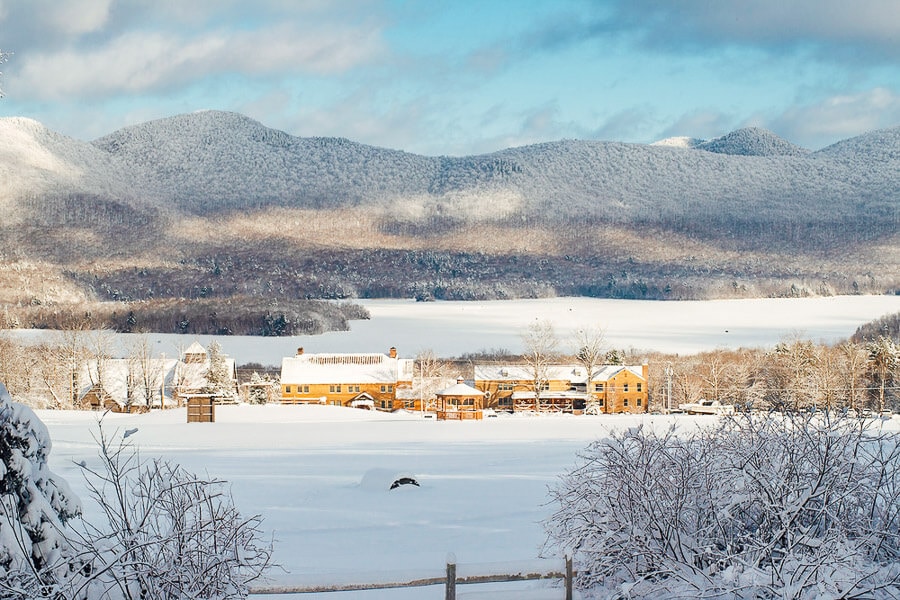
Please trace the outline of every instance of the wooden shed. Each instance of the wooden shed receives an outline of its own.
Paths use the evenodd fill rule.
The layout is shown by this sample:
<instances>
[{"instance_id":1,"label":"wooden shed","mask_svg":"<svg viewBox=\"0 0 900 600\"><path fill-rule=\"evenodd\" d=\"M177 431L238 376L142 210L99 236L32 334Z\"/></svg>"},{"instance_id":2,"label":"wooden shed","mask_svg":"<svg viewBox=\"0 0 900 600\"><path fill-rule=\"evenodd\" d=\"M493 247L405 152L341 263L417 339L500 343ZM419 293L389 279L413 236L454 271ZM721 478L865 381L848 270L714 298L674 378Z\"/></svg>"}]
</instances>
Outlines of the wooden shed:
<instances>
[{"instance_id":1,"label":"wooden shed","mask_svg":"<svg viewBox=\"0 0 900 600\"><path fill-rule=\"evenodd\" d=\"M192 394L186 396L187 412L187 423L198 422L215 422L215 399L213 394Z\"/></svg>"},{"instance_id":2,"label":"wooden shed","mask_svg":"<svg viewBox=\"0 0 900 600\"><path fill-rule=\"evenodd\" d=\"M484 392L465 384L461 378L455 385L437 392L437 410L436 414L438 420L481 420L483 416L483 410Z\"/></svg>"}]
</instances>

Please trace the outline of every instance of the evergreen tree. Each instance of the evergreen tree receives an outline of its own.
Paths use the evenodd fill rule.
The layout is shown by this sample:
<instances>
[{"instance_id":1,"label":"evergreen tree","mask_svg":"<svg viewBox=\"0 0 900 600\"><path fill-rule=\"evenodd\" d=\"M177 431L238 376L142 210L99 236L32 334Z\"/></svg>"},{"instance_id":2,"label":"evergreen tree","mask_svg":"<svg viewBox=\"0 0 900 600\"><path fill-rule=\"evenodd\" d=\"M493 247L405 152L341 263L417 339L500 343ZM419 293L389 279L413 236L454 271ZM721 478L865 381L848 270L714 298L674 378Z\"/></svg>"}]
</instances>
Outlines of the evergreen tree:
<instances>
[{"instance_id":1,"label":"evergreen tree","mask_svg":"<svg viewBox=\"0 0 900 600\"><path fill-rule=\"evenodd\" d=\"M227 359L220 346L217 341L212 341L207 349L209 367L206 376L207 384L205 388L208 393L210 393L231 398L234 396L234 383L228 367Z\"/></svg>"},{"instance_id":2,"label":"evergreen tree","mask_svg":"<svg viewBox=\"0 0 900 600\"><path fill-rule=\"evenodd\" d=\"M65 481L49 470L48 461L51 443L47 429L30 408L13 401L4 385L0 383L0 597L40 597L45 593L37 591L60 583L73 574L68 566L72 551L63 533L63 527L68 520L80 514L80 504Z\"/></svg>"}]
</instances>

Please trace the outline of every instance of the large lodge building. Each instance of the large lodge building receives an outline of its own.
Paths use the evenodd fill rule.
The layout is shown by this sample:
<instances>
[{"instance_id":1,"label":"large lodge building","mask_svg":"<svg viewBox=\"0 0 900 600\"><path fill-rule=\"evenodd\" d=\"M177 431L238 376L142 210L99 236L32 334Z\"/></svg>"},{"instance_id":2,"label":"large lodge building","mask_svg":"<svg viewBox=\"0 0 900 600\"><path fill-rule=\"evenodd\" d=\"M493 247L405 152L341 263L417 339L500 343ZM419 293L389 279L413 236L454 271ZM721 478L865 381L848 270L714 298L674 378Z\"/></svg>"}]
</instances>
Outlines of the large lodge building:
<instances>
[{"instance_id":1,"label":"large lodge building","mask_svg":"<svg viewBox=\"0 0 900 600\"><path fill-rule=\"evenodd\" d=\"M482 408L511 412L561 412L578 414L589 413L638 413L648 411L648 364L636 366L614 365L598 365L589 376L583 365L553 365L538 372L527 365L475 364L471 385L483 394ZM391 411L400 409L417 410L430 410L440 392L416 379L415 360L398 358L396 348L391 348L388 354L343 354L339 353L307 354L300 347L296 356L283 358L280 383L282 404L323 404ZM424 398L426 389L436 390Z\"/></svg>"},{"instance_id":2,"label":"large lodge building","mask_svg":"<svg viewBox=\"0 0 900 600\"><path fill-rule=\"evenodd\" d=\"M398 359L396 348L391 348L387 355L375 353L365 354L307 354L299 347L296 356L283 358L281 373L281 403L286 404L308 404L312 403L393 411L404 407L398 395L398 390L412 388L414 359Z\"/></svg>"}]
</instances>

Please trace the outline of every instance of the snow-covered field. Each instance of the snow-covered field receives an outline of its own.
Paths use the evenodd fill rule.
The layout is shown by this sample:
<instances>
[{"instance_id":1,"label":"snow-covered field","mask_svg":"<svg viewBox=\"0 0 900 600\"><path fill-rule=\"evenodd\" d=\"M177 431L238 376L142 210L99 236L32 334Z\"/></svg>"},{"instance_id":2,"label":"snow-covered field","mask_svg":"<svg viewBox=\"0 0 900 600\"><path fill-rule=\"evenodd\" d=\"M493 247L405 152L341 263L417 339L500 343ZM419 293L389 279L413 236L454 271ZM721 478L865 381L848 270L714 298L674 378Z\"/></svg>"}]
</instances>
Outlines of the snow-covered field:
<instances>
[{"instance_id":1,"label":"snow-covered field","mask_svg":"<svg viewBox=\"0 0 900 600\"><path fill-rule=\"evenodd\" d=\"M719 348L772 346L790 335L799 334L814 341L832 342L848 338L859 325L900 310L900 296L838 296L834 297L782 299L753 299L671 302L599 299L578 297L480 302L416 302L412 300L359 300L370 312L371 320L351 322L351 331L281 338L217 337L224 350L241 364L249 361L279 366L283 357L292 356L300 345L312 352L384 352L395 345L403 356L413 356L421 350L431 349L439 356L449 357L502 347L513 352L521 351L521 336L528 324L538 319L551 321L568 351L567 341L577 329L592 326L603 327L608 341L615 347L689 354ZM213 338L209 336L160 335L155 337L159 351L172 355L198 338L205 346Z\"/></svg>"},{"instance_id":2,"label":"snow-covered field","mask_svg":"<svg viewBox=\"0 0 900 600\"><path fill-rule=\"evenodd\" d=\"M385 414L330 406L218 406L216 424L187 424L184 408L147 415L107 415L106 430L139 428L133 439L144 457L163 456L194 471L230 481L237 507L245 514L260 513L276 537L276 559L286 571L273 571L275 581L305 583L368 581L442 576L448 554L454 552L461 572L480 573L496 571L527 567L537 558L544 538L540 522L549 514L547 487L574 464L576 452L613 428L630 427L642 422L658 424L675 417L688 428L711 423L712 417L614 416L582 417L497 417L478 422L436 422L409 414ZM96 413L39 410L52 438L51 467L83 495L83 482L76 462L95 458ZM549 582L460 587L459 597L561 598L562 589L548 589ZM442 586L411 589L294 596L300 598L379 600L389 598L442 599ZM389 484L400 474L416 476L421 487L404 486L390 491ZM87 504L87 515L97 509Z\"/></svg>"}]
</instances>

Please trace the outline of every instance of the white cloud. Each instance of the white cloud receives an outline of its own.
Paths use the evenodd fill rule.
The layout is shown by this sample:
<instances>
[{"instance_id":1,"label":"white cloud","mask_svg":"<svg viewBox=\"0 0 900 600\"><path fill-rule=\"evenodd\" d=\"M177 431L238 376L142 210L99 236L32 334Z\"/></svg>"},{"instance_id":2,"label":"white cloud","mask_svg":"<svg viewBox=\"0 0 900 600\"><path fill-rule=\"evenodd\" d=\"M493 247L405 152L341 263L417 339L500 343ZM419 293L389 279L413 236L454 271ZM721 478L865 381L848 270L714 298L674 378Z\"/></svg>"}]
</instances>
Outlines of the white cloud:
<instances>
[{"instance_id":1,"label":"white cloud","mask_svg":"<svg viewBox=\"0 0 900 600\"><path fill-rule=\"evenodd\" d=\"M734 117L712 109L698 109L684 114L657 136L658 139L680 136L684 136L705 139L709 139L720 136L736 128Z\"/></svg>"},{"instance_id":2,"label":"white cloud","mask_svg":"<svg viewBox=\"0 0 900 600\"><path fill-rule=\"evenodd\" d=\"M44 22L48 24L53 31L67 35L77 36L101 30L108 21L113 0L40 0L41 10L36 12Z\"/></svg>"},{"instance_id":3,"label":"white cloud","mask_svg":"<svg viewBox=\"0 0 900 600\"><path fill-rule=\"evenodd\" d=\"M123 34L105 45L94 49L69 48L23 57L18 70L10 75L10 86L15 85L18 96L45 99L59 99L74 96L97 96L118 92L135 93L159 91L221 73L238 73L250 76L280 73L293 74L301 73L324 74L338 73L369 62L383 52L379 31L372 25L300 27L294 24L284 24L267 29L241 32L217 31L186 37L171 33L135 31Z\"/></svg>"},{"instance_id":4,"label":"white cloud","mask_svg":"<svg viewBox=\"0 0 900 600\"><path fill-rule=\"evenodd\" d=\"M852 94L834 95L816 103L790 108L764 125L793 142L809 148L819 148L843 139L861 134L868 131L900 125L900 95L886 88L879 87Z\"/></svg>"},{"instance_id":5,"label":"white cloud","mask_svg":"<svg viewBox=\"0 0 900 600\"><path fill-rule=\"evenodd\" d=\"M897 17L898 6L896 0L759 0L751 2L710 2L706 0L681 0L677 2L658 2L654 0L620 0L611 19L622 27L644 31L646 43L659 46L674 45L697 48L719 45L742 44L782 51L787 46L802 44L816 46L822 55L867 56L896 57L900 52L900 21Z\"/></svg>"}]
</instances>

